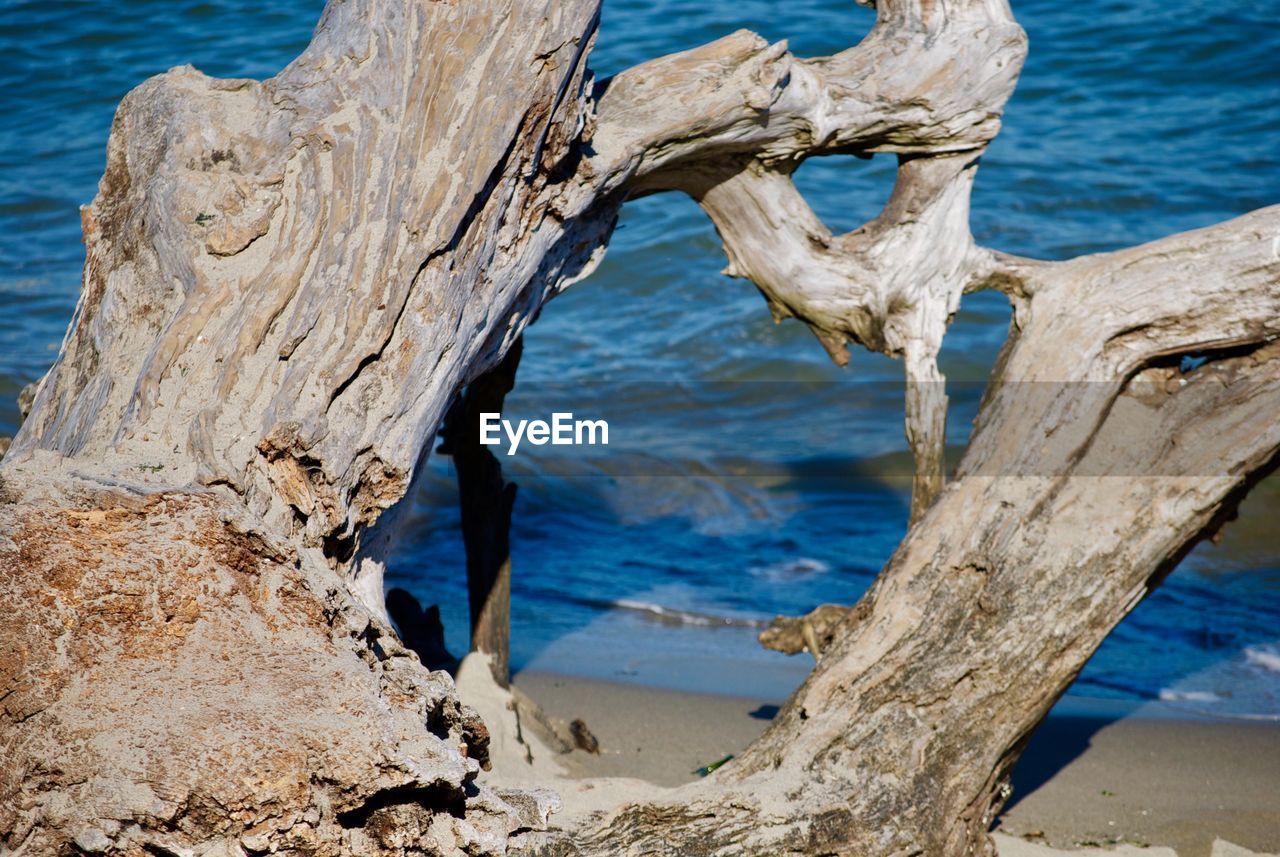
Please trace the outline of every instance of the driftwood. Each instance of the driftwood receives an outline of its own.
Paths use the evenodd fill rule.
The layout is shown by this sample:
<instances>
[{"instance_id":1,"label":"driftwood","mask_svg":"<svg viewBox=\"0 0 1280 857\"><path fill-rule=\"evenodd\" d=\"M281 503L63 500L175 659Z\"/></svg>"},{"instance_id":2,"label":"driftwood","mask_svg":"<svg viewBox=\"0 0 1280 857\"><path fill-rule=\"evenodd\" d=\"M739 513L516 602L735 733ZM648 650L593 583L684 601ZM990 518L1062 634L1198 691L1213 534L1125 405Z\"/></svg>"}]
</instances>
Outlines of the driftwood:
<instances>
[{"instance_id":1,"label":"driftwood","mask_svg":"<svg viewBox=\"0 0 1280 857\"><path fill-rule=\"evenodd\" d=\"M761 632L758 639L765 648L792 655L808 650L818 660L822 654L832 643L842 622L848 618L851 611L849 607L832 604L823 604L801 617L777 616L766 629Z\"/></svg>"},{"instance_id":2,"label":"driftwood","mask_svg":"<svg viewBox=\"0 0 1280 857\"><path fill-rule=\"evenodd\" d=\"M876 28L857 47L810 61L744 32L593 82L586 66L599 4L348 0L329 4L307 52L272 80L221 81L181 67L144 83L120 104L98 196L83 214L87 255L81 299L63 347L1 469L0 610L23 619L0 626L0 846L32 855L63 852L399 854L983 854L1019 749L1109 630L1278 463L1280 389L1280 208L1142 246L1053 264L1010 257L976 246L968 229L969 187L1020 70L1027 43L1004 0L878 0ZM734 274L756 282L775 315L805 322L838 363L850 341L904 359L906 433L917 460L910 533L764 736L708 778L662 797L548 830L544 792L499 793L479 774L489 739L442 673L429 673L391 634L382 599L382 565L403 499L457 391L499 363L546 302L594 268L626 198L672 189L690 194L717 224ZM956 476L943 486L944 381L934 359L962 292L997 288L1015 307L1010 333ZM806 156L894 154L898 181L882 214L851 234L832 235L789 179ZM1175 364L1191 352L1209 361L1188 375Z\"/></svg>"},{"instance_id":3,"label":"driftwood","mask_svg":"<svg viewBox=\"0 0 1280 857\"><path fill-rule=\"evenodd\" d=\"M456 469L460 505L461 527L466 552L471 641L471 650L490 655L489 664L500 687L510 686L510 592L511 582L510 525L518 486L504 480L500 463L493 453L481 443L478 428L481 413L501 413L505 397L514 385L523 342L518 338L498 365L473 381L447 412L441 434L443 441L438 451L452 457Z\"/></svg>"}]
</instances>

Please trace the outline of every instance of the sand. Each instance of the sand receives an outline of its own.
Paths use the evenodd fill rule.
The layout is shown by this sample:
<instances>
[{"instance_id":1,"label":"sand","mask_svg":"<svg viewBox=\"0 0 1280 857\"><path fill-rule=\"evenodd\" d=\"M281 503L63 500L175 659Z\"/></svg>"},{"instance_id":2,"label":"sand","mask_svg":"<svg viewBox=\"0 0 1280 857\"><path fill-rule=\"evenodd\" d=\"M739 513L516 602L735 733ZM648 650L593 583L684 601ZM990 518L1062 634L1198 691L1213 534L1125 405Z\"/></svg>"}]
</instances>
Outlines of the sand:
<instances>
[{"instance_id":1,"label":"sand","mask_svg":"<svg viewBox=\"0 0 1280 857\"><path fill-rule=\"evenodd\" d=\"M1173 846L1181 857L1209 857L1217 837L1260 852L1280 852L1280 726L1177 719L1158 706L1148 706L1118 720L1098 711L1051 717L1037 733L1014 777L1015 795L1001 821L1001 830L1020 835L1042 833L1045 841L1057 845L1120 842Z\"/></svg>"},{"instance_id":2,"label":"sand","mask_svg":"<svg viewBox=\"0 0 1280 857\"><path fill-rule=\"evenodd\" d=\"M1280 726L1183 719L1159 705L1139 707L1069 702L1060 705L1034 737L1014 778L1015 794L998 825L997 842L1001 857L1049 857L1070 848L1072 854L1127 854L1148 857L1236 857L1280 854ZM699 779L694 770L740 750L767 727L779 701L694 694L534 672L521 672L514 683L554 718L583 719L599 740L602 752L557 754L538 745L537 775L530 769L530 783L552 771L566 804L599 808L620 797L635 799L659 786L673 786ZM513 716L485 681L465 672L458 679L463 698L479 706L486 719ZM509 747L500 766L508 782L523 776L519 752Z\"/></svg>"}]
</instances>

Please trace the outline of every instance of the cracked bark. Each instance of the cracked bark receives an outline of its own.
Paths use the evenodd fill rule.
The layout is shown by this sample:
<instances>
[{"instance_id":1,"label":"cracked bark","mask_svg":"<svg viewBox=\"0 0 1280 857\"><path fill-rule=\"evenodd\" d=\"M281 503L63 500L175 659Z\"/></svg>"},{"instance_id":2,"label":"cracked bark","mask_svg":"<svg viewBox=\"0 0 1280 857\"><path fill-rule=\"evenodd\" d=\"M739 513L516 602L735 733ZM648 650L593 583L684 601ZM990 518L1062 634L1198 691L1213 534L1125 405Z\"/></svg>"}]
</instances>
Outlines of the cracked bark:
<instances>
[{"instance_id":1,"label":"cracked bark","mask_svg":"<svg viewBox=\"0 0 1280 857\"><path fill-rule=\"evenodd\" d=\"M126 97L116 117L99 195L83 214L87 252L82 296L61 352L0 471L4 610L33 619L2 628L0 739L12 760L0 776L0 844L34 853L112 845L124 852L295 849L326 853L982 854L1020 746L1108 632L1278 461L1280 389L1280 208L1136 248L1057 263L1020 259L975 246L968 228L969 188L1020 69L1026 41L1003 0L881 0L868 38L834 57L803 60L744 31L595 83L585 68L599 7L590 1L446 4L352 0L328 6L307 52L271 81L218 81L185 67L150 80ZM689 193L717 225L734 275L751 278L775 315L805 322L837 362L850 342L904 359L906 432L918 462L910 531L864 600L822 639L823 657L762 739L703 783L566 828L546 830L547 798L495 792L479 774L488 738L440 673L427 674L388 631L380 574L402 499L457 391L499 364L546 301L593 269L625 198L671 190ZM941 456L946 398L935 357L961 294L998 288L1016 307L1011 331L956 477L944 487ZM882 214L848 235L831 235L794 188L789 175L809 155L896 155L898 182ZM1214 358L1190 376L1175 369L1184 352Z\"/></svg>"}]
</instances>

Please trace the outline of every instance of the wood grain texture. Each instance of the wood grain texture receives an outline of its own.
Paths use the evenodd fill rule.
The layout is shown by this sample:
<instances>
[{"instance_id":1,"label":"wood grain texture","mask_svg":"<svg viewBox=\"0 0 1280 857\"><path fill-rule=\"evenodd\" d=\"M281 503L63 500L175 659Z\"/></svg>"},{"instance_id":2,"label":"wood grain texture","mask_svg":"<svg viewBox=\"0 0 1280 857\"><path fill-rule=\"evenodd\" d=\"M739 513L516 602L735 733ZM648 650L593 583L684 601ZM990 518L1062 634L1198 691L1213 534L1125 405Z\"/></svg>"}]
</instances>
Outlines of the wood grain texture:
<instances>
[{"instance_id":1,"label":"wood grain texture","mask_svg":"<svg viewBox=\"0 0 1280 857\"><path fill-rule=\"evenodd\" d=\"M371 609L380 610L381 580L361 581L362 544L385 510L401 499L455 389L501 355L558 278L586 263L571 247L552 250L566 235L551 209L558 192L546 174L572 146L584 111L582 54L595 29L596 4L495 2L462 4L345 2L330 4L307 51L271 81L218 81L185 67L150 80L126 97L116 117L100 193L84 214L88 259L76 321L11 456L17 462L35 448L57 452L86 474L141 476L143 484L224 486L269 527L328 557L335 569L352 569Z\"/></svg>"}]
</instances>

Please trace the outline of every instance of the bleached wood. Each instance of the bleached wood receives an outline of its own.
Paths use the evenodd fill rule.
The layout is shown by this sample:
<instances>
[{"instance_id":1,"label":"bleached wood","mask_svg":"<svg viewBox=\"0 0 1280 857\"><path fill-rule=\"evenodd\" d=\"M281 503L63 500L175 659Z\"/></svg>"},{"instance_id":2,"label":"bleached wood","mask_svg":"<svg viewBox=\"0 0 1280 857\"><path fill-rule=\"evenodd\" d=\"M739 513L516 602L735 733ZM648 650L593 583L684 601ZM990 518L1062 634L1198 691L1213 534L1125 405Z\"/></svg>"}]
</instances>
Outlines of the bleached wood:
<instances>
[{"instance_id":1,"label":"bleached wood","mask_svg":"<svg viewBox=\"0 0 1280 857\"><path fill-rule=\"evenodd\" d=\"M308 51L271 81L217 81L185 67L146 82L120 105L98 198L84 212L87 257L81 301L61 352L3 466L0 560L11 614L39 617L2 629L0 745L15 749L0 781L0 844L42 854L72 847L370 854L989 854L987 830L1023 741L1109 630L1278 461L1279 209L1140 247L1056 264L1019 259L974 246L967 217L977 158L994 135L1026 50L1024 35L1000 0L879 0L876 26L862 43L830 58L803 60L746 32L645 64L595 85L585 68L599 5L585 0L527 3L346 0L328 6ZM776 315L803 321L838 361L849 341L905 360L907 434L918 462L910 532L870 592L833 632L819 664L761 741L701 784L545 832L550 795L495 791L478 772L488 737L439 674L430 677L391 637L381 606L381 564L395 537L395 515L458 387L495 365L549 299L593 269L625 199L670 189L692 195L720 230L733 273L756 282ZM998 288L1015 304L1014 324L956 479L942 487L946 395L935 358L962 292ZM899 155L896 188L880 217L846 235L831 235L791 183L790 172L808 155ZM216 731L173 711L227 711ZM322 705L306 694L327 675L340 689ZM1188 376L1174 364L1191 351L1213 359Z\"/></svg>"},{"instance_id":2,"label":"bleached wood","mask_svg":"<svg viewBox=\"0 0 1280 857\"><path fill-rule=\"evenodd\" d=\"M1028 736L1107 634L1199 540L1216 533L1251 486L1280 461L1280 262L1274 246L1280 229L1279 207L1128 250L1038 266L957 477L907 536L869 592L849 614L813 672L760 740L707 783L676 790L663 800L622 808L599 821L585 837L589 854L665 853L696 847L710 854L991 854L986 830L1008 795L1008 774ZM1184 376L1172 356L1218 348L1206 365Z\"/></svg>"}]
</instances>

